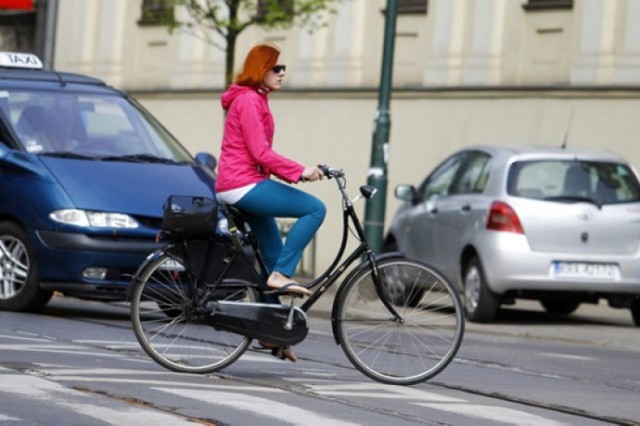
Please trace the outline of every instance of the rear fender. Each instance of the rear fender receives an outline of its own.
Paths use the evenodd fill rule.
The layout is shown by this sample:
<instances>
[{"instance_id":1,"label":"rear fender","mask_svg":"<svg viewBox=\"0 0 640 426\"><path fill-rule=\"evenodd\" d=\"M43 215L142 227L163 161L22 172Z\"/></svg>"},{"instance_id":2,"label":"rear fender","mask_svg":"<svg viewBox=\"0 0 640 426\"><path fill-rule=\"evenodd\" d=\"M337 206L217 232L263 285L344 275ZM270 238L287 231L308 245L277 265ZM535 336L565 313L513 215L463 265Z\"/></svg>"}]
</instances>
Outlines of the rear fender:
<instances>
[{"instance_id":1,"label":"rear fender","mask_svg":"<svg viewBox=\"0 0 640 426\"><path fill-rule=\"evenodd\" d=\"M169 254L173 246L166 246L155 251L148 255L138 268L135 273L132 277L130 284L128 288L126 301L131 302L134 285L139 279L139 277L143 270L147 268L149 264L156 260L160 257L166 254Z\"/></svg>"}]
</instances>

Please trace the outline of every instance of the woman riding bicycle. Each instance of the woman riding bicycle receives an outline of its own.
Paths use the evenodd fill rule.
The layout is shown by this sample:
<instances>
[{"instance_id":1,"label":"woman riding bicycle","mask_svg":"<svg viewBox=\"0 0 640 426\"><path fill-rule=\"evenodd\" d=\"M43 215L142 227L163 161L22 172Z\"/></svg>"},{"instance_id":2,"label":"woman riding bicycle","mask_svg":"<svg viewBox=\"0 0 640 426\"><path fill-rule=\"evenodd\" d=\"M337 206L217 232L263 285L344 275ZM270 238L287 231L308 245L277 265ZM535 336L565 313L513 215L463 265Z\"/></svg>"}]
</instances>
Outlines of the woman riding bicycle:
<instances>
[{"instance_id":1,"label":"woman riding bicycle","mask_svg":"<svg viewBox=\"0 0 640 426\"><path fill-rule=\"evenodd\" d=\"M306 167L273 151L274 122L268 103L269 92L280 89L285 74L286 66L278 63L280 51L275 45L261 44L252 48L246 57L243 68L235 81L221 97L222 105L227 112L219 161L216 191L218 200L241 209L247 216L247 220L256 236L269 273L266 285L269 290L276 290L277 294L294 293L300 295L309 295L310 291L291 279L304 250L324 220L326 209L323 203L314 196L281 182L271 179L272 174L289 184L322 179L323 174L317 167ZM277 217L298 218L283 243L276 221ZM296 357L289 348L282 355L295 362ZM259 342L264 348L275 347L267 342Z\"/></svg>"}]
</instances>

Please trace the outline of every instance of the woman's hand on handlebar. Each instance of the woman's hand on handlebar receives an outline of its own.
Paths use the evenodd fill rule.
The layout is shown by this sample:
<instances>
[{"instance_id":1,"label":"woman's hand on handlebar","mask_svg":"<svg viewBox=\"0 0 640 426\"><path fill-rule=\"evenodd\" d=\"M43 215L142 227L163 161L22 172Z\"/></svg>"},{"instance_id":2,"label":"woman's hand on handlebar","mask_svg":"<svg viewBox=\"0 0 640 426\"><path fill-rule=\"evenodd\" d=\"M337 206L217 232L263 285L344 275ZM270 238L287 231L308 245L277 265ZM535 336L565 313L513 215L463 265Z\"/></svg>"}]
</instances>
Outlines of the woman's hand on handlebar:
<instances>
[{"instance_id":1,"label":"woman's hand on handlebar","mask_svg":"<svg viewBox=\"0 0 640 426\"><path fill-rule=\"evenodd\" d=\"M324 175L322 171L317 167L306 167L302 173L301 176L301 180L304 181L313 181L320 180L322 179Z\"/></svg>"}]
</instances>

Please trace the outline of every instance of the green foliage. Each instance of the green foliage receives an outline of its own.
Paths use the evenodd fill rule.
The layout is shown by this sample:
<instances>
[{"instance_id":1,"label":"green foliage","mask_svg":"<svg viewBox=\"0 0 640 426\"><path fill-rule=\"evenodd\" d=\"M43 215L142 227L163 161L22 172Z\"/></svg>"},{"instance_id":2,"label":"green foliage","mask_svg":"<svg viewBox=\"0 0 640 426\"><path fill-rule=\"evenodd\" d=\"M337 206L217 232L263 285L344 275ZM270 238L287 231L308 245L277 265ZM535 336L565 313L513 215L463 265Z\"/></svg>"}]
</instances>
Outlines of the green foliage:
<instances>
[{"instance_id":1,"label":"green foliage","mask_svg":"<svg viewBox=\"0 0 640 426\"><path fill-rule=\"evenodd\" d=\"M235 47L237 38L244 30L253 25L268 29L282 28L287 29L296 25L311 31L327 25L327 13L336 13L335 5L346 0L174 0L176 6L186 12L188 19L183 20L177 19L175 14L166 17L162 23L167 26L170 32L183 31L191 34L226 51L226 83L230 84L235 58Z\"/></svg>"},{"instance_id":2,"label":"green foliage","mask_svg":"<svg viewBox=\"0 0 640 426\"><path fill-rule=\"evenodd\" d=\"M164 23L172 32L179 29L212 31L223 36L238 34L250 26L255 25L268 29L281 28L290 28L295 25L312 30L326 25L326 16L320 12L336 13L335 5L343 0L175 0L175 5L184 8L190 19L182 21L171 17L166 18Z\"/></svg>"}]
</instances>

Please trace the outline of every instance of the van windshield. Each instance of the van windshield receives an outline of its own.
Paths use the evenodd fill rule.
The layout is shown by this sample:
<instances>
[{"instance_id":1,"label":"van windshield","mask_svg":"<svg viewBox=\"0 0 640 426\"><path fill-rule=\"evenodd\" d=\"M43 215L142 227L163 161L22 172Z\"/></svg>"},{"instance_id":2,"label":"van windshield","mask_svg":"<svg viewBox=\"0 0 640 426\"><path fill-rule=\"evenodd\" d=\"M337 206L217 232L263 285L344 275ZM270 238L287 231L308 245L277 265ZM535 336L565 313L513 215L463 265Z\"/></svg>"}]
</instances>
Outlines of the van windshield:
<instances>
[{"instance_id":1,"label":"van windshield","mask_svg":"<svg viewBox=\"0 0 640 426\"><path fill-rule=\"evenodd\" d=\"M191 162L192 158L186 149L147 112L139 105L117 95L49 92L43 91L10 90L3 91L0 97L0 108L9 121L24 150L33 154L97 160L176 163Z\"/></svg>"}]
</instances>

